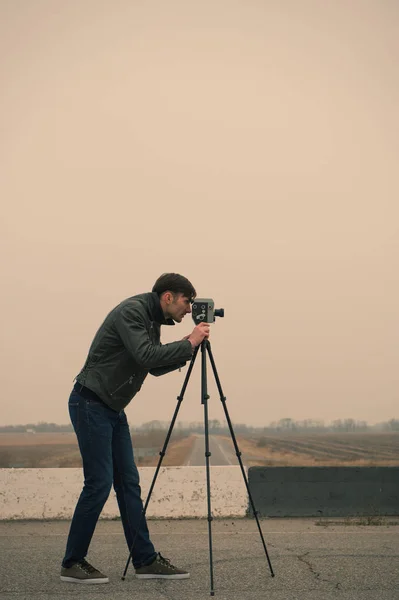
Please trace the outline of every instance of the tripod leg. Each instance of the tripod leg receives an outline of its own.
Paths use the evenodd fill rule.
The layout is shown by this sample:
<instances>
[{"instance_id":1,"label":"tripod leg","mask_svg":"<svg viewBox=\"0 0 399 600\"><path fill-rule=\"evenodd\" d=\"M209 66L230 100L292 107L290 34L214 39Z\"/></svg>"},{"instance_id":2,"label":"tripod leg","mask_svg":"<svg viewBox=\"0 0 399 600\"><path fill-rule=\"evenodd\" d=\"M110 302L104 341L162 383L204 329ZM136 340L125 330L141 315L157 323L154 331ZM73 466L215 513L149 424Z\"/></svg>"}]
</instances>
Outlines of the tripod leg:
<instances>
[{"instance_id":1,"label":"tripod leg","mask_svg":"<svg viewBox=\"0 0 399 600\"><path fill-rule=\"evenodd\" d=\"M244 480L251 506L257 525L265 553L272 577L275 577L261 528L258 517L258 512L255 508L247 477L244 468L241 457L241 453L239 450L226 404L226 397L224 396L211 349L209 341L207 340L206 346L210 359L215 379L218 389L231 436Z\"/></svg>"},{"instance_id":2,"label":"tripod leg","mask_svg":"<svg viewBox=\"0 0 399 600\"><path fill-rule=\"evenodd\" d=\"M137 531L132 544L127 562L122 576L122 580L125 580L126 575L135 545L139 528L143 518L146 514L147 509L155 484L169 442L176 419L182 402L195 361L198 353L199 347L196 347L187 373L180 394L177 398L178 402L165 440L163 448L159 453L160 457L146 501L141 514L139 524L137 528Z\"/></svg>"},{"instance_id":3,"label":"tripod leg","mask_svg":"<svg viewBox=\"0 0 399 600\"><path fill-rule=\"evenodd\" d=\"M208 402L209 396L207 392L207 382L206 359L206 345L204 341L201 345L202 358L201 381L201 401L204 406L204 417L205 439L205 452L206 468L207 490L208 525L209 548L210 566L210 586L211 588L210 595L214 597L213 565L212 542L212 534L211 523L213 519L211 513L210 481L210 464L209 459L211 455L209 448L208 408Z\"/></svg>"}]
</instances>

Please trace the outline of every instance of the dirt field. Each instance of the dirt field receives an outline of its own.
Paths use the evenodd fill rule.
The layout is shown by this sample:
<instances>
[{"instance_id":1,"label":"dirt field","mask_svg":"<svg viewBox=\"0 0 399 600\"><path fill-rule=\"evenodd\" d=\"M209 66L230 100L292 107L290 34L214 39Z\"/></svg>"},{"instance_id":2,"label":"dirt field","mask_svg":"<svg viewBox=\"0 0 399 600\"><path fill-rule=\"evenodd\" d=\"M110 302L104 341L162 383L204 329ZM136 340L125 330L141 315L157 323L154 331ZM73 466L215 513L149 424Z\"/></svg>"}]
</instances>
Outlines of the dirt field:
<instances>
[{"instance_id":1,"label":"dirt field","mask_svg":"<svg viewBox=\"0 0 399 600\"><path fill-rule=\"evenodd\" d=\"M76 435L72 432L67 432L65 433L34 433L36 434L28 433L0 433L0 448L4 447L23 446L54 445L76 444Z\"/></svg>"},{"instance_id":2,"label":"dirt field","mask_svg":"<svg viewBox=\"0 0 399 600\"><path fill-rule=\"evenodd\" d=\"M172 440L168 446L165 456L162 463L162 466L180 466L184 464L186 456L190 454L196 439L196 435L191 435L176 441ZM156 456L143 459L137 464L143 466L157 466L159 459L159 454ZM163 444L161 444L160 451L163 446Z\"/></svg>"},{"instance_id":3,"label":"dirt field","mask_svg":"<svg viewBox=\"0 0 399 600\"><path fill-rule=\"evenodd\" d=\"M32 468L43 467L48 468L61 467L81 467L82 463L75 433L39 433L35 434L23 433L0 434L0 468L14 467L19 468ZM136 434L132 436L134 449L136 454L136 463L141 466L152 466L157 465L159 458L159 452L163 446L166 433L156 431L140 435ZM177 466L183 464L185 457L190 452L196 436L187 436L182 438L174 439L172 434L162 466ZM139 449L147 449L153 447L155 455L143 457L139 456Z\"/></svg>"},{"instance_id":4,"label":"dirt field","mask_svg":"<svg viewBox=\"0 0 399 600\"><path fill-rule=\"evenodd\" d=\"M399 433L326 433L324 434L280 435L276 434L266 435L250 438L237 435L237 442L240 450L243 454L245 465L250 466L260 465L266 466L399 466Z\"/></svg>"}]
</instances>

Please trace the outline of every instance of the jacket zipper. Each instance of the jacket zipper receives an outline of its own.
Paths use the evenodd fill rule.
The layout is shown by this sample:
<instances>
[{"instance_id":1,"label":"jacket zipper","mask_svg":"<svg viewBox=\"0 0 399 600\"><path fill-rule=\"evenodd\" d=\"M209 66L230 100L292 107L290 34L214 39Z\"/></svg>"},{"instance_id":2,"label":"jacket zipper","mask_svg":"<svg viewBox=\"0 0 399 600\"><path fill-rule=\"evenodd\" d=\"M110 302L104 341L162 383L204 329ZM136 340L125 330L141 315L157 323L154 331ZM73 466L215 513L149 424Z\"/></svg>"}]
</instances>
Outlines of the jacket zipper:
<instances>
[{"instance_id":1,"label":"jacket zipper","mask_svg":"<svg viewBox=\"0 0 399 600\"><path fill-rule=\"evenodd\" d=\"M110 396L112 396L123 387L129 383L130 384L132 383L133 379L135 376L133 375L131 376L130 376L128 380L127 380L121 384L111 393L110 392Z\"/></svg>"}]
</instances>

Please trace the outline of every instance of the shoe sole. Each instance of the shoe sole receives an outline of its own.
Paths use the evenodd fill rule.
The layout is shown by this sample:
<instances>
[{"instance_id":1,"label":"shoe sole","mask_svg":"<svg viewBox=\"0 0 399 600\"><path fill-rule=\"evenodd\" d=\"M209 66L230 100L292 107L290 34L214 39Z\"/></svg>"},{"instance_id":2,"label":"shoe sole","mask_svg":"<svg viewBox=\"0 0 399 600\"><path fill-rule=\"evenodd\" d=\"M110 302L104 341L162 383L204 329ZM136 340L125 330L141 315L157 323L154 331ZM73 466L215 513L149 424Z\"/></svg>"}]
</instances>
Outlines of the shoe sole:
<instances>
[{"instance_id":1,"label":"shoe sole","mask_svg":"<svg viewBox=\"0 0 399 600\"><path fill-rule=\"evenodd\" d=\"M60 576L61 581L73 583L84 584L104 584L109 582L109 578L95 579L81 579L64 576Z\"/></svg>"},{"instance_id":2,"label":"shoe sole","mask_svg":"<svg viewBox=\"0 0 399 600\"><path fill-rule=\"evenodd\" d=\"M159 574L136 574L136 578L141 579L166 579L173 580L184 579L188 579L190 576L189 572L184 574L165 575Z\"/></svg>"}]
</instances>

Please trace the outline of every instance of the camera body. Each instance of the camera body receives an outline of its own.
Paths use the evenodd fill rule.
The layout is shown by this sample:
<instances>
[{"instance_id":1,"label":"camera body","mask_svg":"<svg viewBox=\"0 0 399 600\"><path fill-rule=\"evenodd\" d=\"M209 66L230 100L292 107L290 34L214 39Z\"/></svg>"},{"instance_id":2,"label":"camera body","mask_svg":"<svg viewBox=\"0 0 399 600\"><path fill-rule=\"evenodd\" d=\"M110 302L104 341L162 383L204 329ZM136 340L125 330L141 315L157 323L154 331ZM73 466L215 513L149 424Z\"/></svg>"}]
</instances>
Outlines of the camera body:
<instances>
[{"instance_id":1,"label":"camera body","mask_svg":"<svg viewBox=\"0 0 399 600\"><path fill-rule=\"evenodd\" d=\"M192 317L196 325L202 322L207 323L211 323L215 322L215 316L224 317L224 309L215 309L215 305L213 299L205 298L196 298L192 305Z\"/></svg>"}]
</instances>

